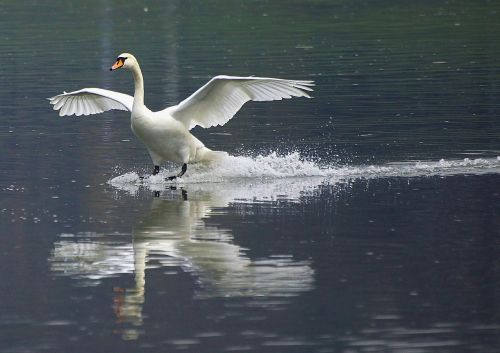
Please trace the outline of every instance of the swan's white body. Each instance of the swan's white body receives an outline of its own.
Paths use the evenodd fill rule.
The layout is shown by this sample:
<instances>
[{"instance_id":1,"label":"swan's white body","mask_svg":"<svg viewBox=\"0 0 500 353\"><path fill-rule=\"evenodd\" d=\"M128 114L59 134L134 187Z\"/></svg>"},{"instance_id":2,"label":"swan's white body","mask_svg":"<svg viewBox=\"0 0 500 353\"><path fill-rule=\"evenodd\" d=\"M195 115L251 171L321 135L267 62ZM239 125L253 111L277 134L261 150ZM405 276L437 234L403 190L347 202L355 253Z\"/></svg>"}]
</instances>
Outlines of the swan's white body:
<instances>
[{"instance_id":1,"label":"swan's white body","mask_svg":"<svg viewBox=\"0 0 500 353\"><path fill-rule=\"evenodd\" d=\"M203 143L190 133L188 129L179 121L171 117L167 110L157 112L153 112L145 107L141 109L132 108L131 128L134 133L147 147L154 165L159 165L164 161L170 161L183 164L212 161L217 158L218 154L205 147Z\"/></svg>"},{"instance_id":2,"label":"swan's white body","mask_svg":"<svg viewBox=\"0 0 500 353\"><path fill-rule=\"evenodd\" d=\"M205 85L179 104L154 113L144 105L144 88L143 77L138 62L132 54L124 53L119 56L112 70L122 67L131 71L133 75L135 87L134 97L113 91L96 88L87 88L55 96L49 99L55 110L60 110L58 115L86 115L100 113L113 109L126 110L131 112L131 128L134 133L147 147L157 173L161 164L166 160L183 164L183 173L188 163L213 161L225 153L208 149L203 143L190 133L191 129L198 125L204 128L225 124L232 118L245 102L250 100L261 101L279 100L294 97L310 97L305 91L312 91L313 82L270 78L250 77L216 76Z\"/></svg>"}]
</instances>

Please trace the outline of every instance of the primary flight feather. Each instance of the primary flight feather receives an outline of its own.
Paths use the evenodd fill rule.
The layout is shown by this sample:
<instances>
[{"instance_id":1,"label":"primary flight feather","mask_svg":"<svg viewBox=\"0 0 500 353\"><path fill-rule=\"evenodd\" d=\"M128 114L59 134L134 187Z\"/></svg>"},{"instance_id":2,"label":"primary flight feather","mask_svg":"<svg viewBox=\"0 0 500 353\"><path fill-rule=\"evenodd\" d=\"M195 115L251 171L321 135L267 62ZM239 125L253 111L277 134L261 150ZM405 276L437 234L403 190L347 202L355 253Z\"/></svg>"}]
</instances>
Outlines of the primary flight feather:
<instances>
[{"instance_id":1,"label":"primary flight feather","mask_svg":"<svg viewBox=\"0 0 500 353\"><path fill-rule=\"evenodd\" d=\"M157 174L163 161L170 161L182 164L182 171L171 179L181 176L186 172L188 163L213 161L226 153L209 149L189 131L196 126L207 128L227 123L247 101L268 101L286 99L294 97L310 97L307 92L312 91L313 81L279 79L275 78L224 76L216 76L190 96L178 104L154 113L144 105L144 80L137 59L129 53L120 54L110 71L122 68L132 71L135 88L134 96L98 88L86 88L48 98L54 110L59 110L59 115L87 115L101 113L113 109L131 111L131 128L135 135L146 145L154 165L153 174Z\"/></svg>"}]
</instances>

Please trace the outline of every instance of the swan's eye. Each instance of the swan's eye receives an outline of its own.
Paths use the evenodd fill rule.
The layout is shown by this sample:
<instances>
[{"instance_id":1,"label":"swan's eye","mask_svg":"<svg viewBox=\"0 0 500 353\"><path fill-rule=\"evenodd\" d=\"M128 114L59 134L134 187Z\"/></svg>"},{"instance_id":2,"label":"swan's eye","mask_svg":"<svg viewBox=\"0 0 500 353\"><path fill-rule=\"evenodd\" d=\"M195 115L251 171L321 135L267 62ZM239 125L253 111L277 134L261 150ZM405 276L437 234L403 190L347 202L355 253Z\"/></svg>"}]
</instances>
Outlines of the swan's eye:
<instances>
[{"instance_id":1,"label":"swan's eye","mask_svg":"<svg viewBox=\"0 0 500 353\"><path fill-rule=\"evenodd\" d=\"M121 61L123 64L127 58L125 57L119 57L118 56L117 61Z\"/></svg>"}]
</instances>

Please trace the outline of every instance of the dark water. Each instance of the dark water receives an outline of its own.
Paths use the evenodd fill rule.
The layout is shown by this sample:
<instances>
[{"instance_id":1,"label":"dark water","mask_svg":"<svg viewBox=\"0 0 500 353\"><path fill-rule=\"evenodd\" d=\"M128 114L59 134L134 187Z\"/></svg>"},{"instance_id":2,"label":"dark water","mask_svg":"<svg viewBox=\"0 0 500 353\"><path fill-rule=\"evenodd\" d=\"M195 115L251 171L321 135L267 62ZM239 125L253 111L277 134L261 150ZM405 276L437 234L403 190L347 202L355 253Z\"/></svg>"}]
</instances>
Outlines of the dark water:
<instances>
[{"instance_id":1,"label":"dark water","mask_svg":"<svg viewBox=\"0 0 500 353\"><path fill-rule=\"evenodd\" d=\"M414 4L383 1L245 1L173 1L102 1L3 2L0 6L0 342L0 352L365 352L500 352L500 127L500 40L500 5L495 1L427 1ZM179 102L216 74L251 75L316 80L314 99L248 104L226 126L193 132L210 147L232 155L216 170L192 166L181 182L168 184L159 177L139 181L138 176L152 170L147 152L131 134L128 114L113 111L99 116L59 118L44 98L84 87L101 87L131 93L133 79L125 72L108 72L116 56L127 50L140 59L146 83L146 103L154 110Z\"/></svg>"}]
</instances>

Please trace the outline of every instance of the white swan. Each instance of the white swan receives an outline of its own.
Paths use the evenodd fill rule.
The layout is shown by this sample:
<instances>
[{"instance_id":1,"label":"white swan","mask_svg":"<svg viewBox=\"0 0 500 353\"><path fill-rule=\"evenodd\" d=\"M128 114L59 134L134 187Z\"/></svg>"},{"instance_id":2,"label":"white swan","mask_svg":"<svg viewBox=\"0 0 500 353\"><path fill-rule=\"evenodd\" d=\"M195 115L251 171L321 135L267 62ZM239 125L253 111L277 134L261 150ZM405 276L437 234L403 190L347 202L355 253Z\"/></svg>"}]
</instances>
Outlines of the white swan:
<instances>
[{"instance_id":1,"label":"white swan","mask_svg":"<svg viewBox=\"0 0 500 353\"><path fill-rule=\"evenodd\" d=\"M313 81L291 80L272 78L221 76L216 76L190 96L179 104L154 113L144 105L144 86L143 77L137 59L129 53L122 53L110 70L122 68L129 69L133 73L135 88L134 97L125 94L98 88L85 88L80 90L61 94L48 99L55 110L60 110L59 115L85 115L101 113L113 109L126 110L131 112L131 128L134 133L146 146L154 165L153 175L159 173L161 162L170 161L183 164L179 175L168 178L173 179L181 176L186 172L188 163L213 161L226 152L211 151L205 145L188 131L198 125L204 128L226 124L248 100L260 101L269 101L295 97L310 97L305 91L312 91Z\"/></svg>"}]
</instances>

